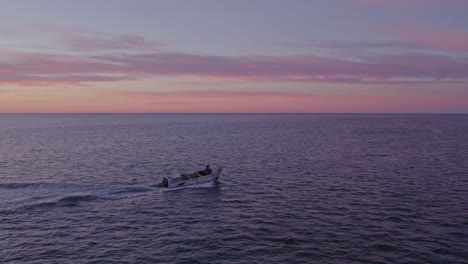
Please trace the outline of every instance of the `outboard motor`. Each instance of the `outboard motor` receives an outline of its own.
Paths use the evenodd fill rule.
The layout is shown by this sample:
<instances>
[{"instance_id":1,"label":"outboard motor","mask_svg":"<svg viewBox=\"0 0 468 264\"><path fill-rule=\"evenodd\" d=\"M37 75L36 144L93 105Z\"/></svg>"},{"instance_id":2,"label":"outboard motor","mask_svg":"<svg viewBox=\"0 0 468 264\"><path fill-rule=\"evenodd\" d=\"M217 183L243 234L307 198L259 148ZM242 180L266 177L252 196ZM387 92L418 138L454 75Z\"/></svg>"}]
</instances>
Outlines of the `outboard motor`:
<instances>
[{"instance_id":1,"label":"outboard motor","mask_svg":"<svg viewBox=\"0 0 468 264\"><path fill-rule=\"evenodd\" d=\"M165 176L160 184L161 187L168 187L168 178L166 177Z\"/></svg>"}]
</instances>

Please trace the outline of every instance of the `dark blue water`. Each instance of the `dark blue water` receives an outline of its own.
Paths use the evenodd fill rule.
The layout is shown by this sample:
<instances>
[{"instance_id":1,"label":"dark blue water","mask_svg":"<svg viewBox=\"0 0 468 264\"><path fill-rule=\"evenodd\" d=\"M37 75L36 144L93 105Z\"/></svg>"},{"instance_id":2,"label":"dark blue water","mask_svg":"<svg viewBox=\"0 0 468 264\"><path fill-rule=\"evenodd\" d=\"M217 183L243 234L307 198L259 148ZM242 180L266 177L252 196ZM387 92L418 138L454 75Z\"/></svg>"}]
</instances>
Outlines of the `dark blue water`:
<instances>
[{"instance_id":1,"label":"dark blue water","mask_svg":"<svg viewBox=\"0 0 468 264\"><path fill-rule=\"evenodd\" d=\"M468 115L157 115L0 115L0 263L467 263L468 233ZM164 173L175 174L202 169L207 162L225 167L219 185L169 191L148 187L160 180Z\"/></svg>"}]
</instances>

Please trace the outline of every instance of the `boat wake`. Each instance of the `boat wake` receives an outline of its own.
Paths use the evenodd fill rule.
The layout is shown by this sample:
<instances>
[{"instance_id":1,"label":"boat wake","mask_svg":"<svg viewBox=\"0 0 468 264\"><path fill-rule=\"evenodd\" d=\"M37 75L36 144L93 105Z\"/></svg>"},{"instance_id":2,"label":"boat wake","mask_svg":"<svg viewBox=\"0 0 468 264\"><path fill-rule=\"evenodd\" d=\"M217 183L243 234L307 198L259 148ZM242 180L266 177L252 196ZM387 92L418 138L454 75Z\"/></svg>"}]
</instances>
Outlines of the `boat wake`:
<instances>
[{"instance_id":1,"label":"boat wake","mask_svg":"<svg viewBox=\"0 0 468 264\"><path fill-rule=\"evenodd\" d=\"M0 211L9 211L34 207L55 206L76 206L86 201L101 200L111 200L120 199L145 195L151 192L157 192L158 189L142 185L115 185L93 184L59 183L9 183L7 184L0 184Z\"/></svg>"},{"instance_id":2,"label":"boat wake","mask_svg":"<svg viewBox=\"0 0 468 264\"><path fill-rule=\"evenodd\" d=\"M175 188L166 188L152 187L148 184L136 184L126 185L122 184L116 185L76 183L54 183L39 182L35 183L10 183L0 184L0 212L4 212L28 209L39 207L62 206L78 206L85 202L101 200L114 200L135 197L157 192L164 192L178 190L186 188L211 188L217 185L217 183L209 182L202 183L190 186L183 186Z\"/></svg>"}]
</instances>

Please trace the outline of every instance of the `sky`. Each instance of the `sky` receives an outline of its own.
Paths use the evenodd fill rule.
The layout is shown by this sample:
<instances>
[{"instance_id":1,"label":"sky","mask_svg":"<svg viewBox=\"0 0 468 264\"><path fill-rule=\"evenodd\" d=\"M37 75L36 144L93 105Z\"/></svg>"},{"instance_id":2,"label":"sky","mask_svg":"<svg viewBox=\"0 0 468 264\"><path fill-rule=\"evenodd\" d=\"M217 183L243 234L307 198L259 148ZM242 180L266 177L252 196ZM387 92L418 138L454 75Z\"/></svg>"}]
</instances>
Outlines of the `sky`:
<instances>
[{"instance_id":1,"label":"sky","mask_svg":"<svg viewBox=\"0 0 468 264\"><path fill-rule=\"evenodd\" d=\"M174 0L0 0L0 113L309 113L468 113L468 0L200 0L196 1Z\"/></svg>"}]
</instances>

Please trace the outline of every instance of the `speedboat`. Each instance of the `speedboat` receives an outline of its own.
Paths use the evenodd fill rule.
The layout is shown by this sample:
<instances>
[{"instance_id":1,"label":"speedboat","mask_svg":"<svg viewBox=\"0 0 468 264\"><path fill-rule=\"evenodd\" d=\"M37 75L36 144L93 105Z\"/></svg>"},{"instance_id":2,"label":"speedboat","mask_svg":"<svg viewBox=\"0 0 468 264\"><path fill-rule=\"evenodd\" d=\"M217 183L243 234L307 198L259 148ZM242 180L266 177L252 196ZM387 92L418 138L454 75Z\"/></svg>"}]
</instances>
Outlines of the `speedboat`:
<instances>
[{"instance_id":1,"label":"speedboat","mask_svg":"<svg viewBox=\"0 0 468 264\"><path fill-rule=\"evenodd\" d=\"M205 171L199 171L194 173L188 174L184 174L177 176L170 177L165 175L161 182L156 187L174 188L188 186L197 185L205 183L213 182L213 183L217 182L217 181L220 176L222 172L222 167L213 167L212 172L208 173Z\"/></svg>"}]
</instances>

